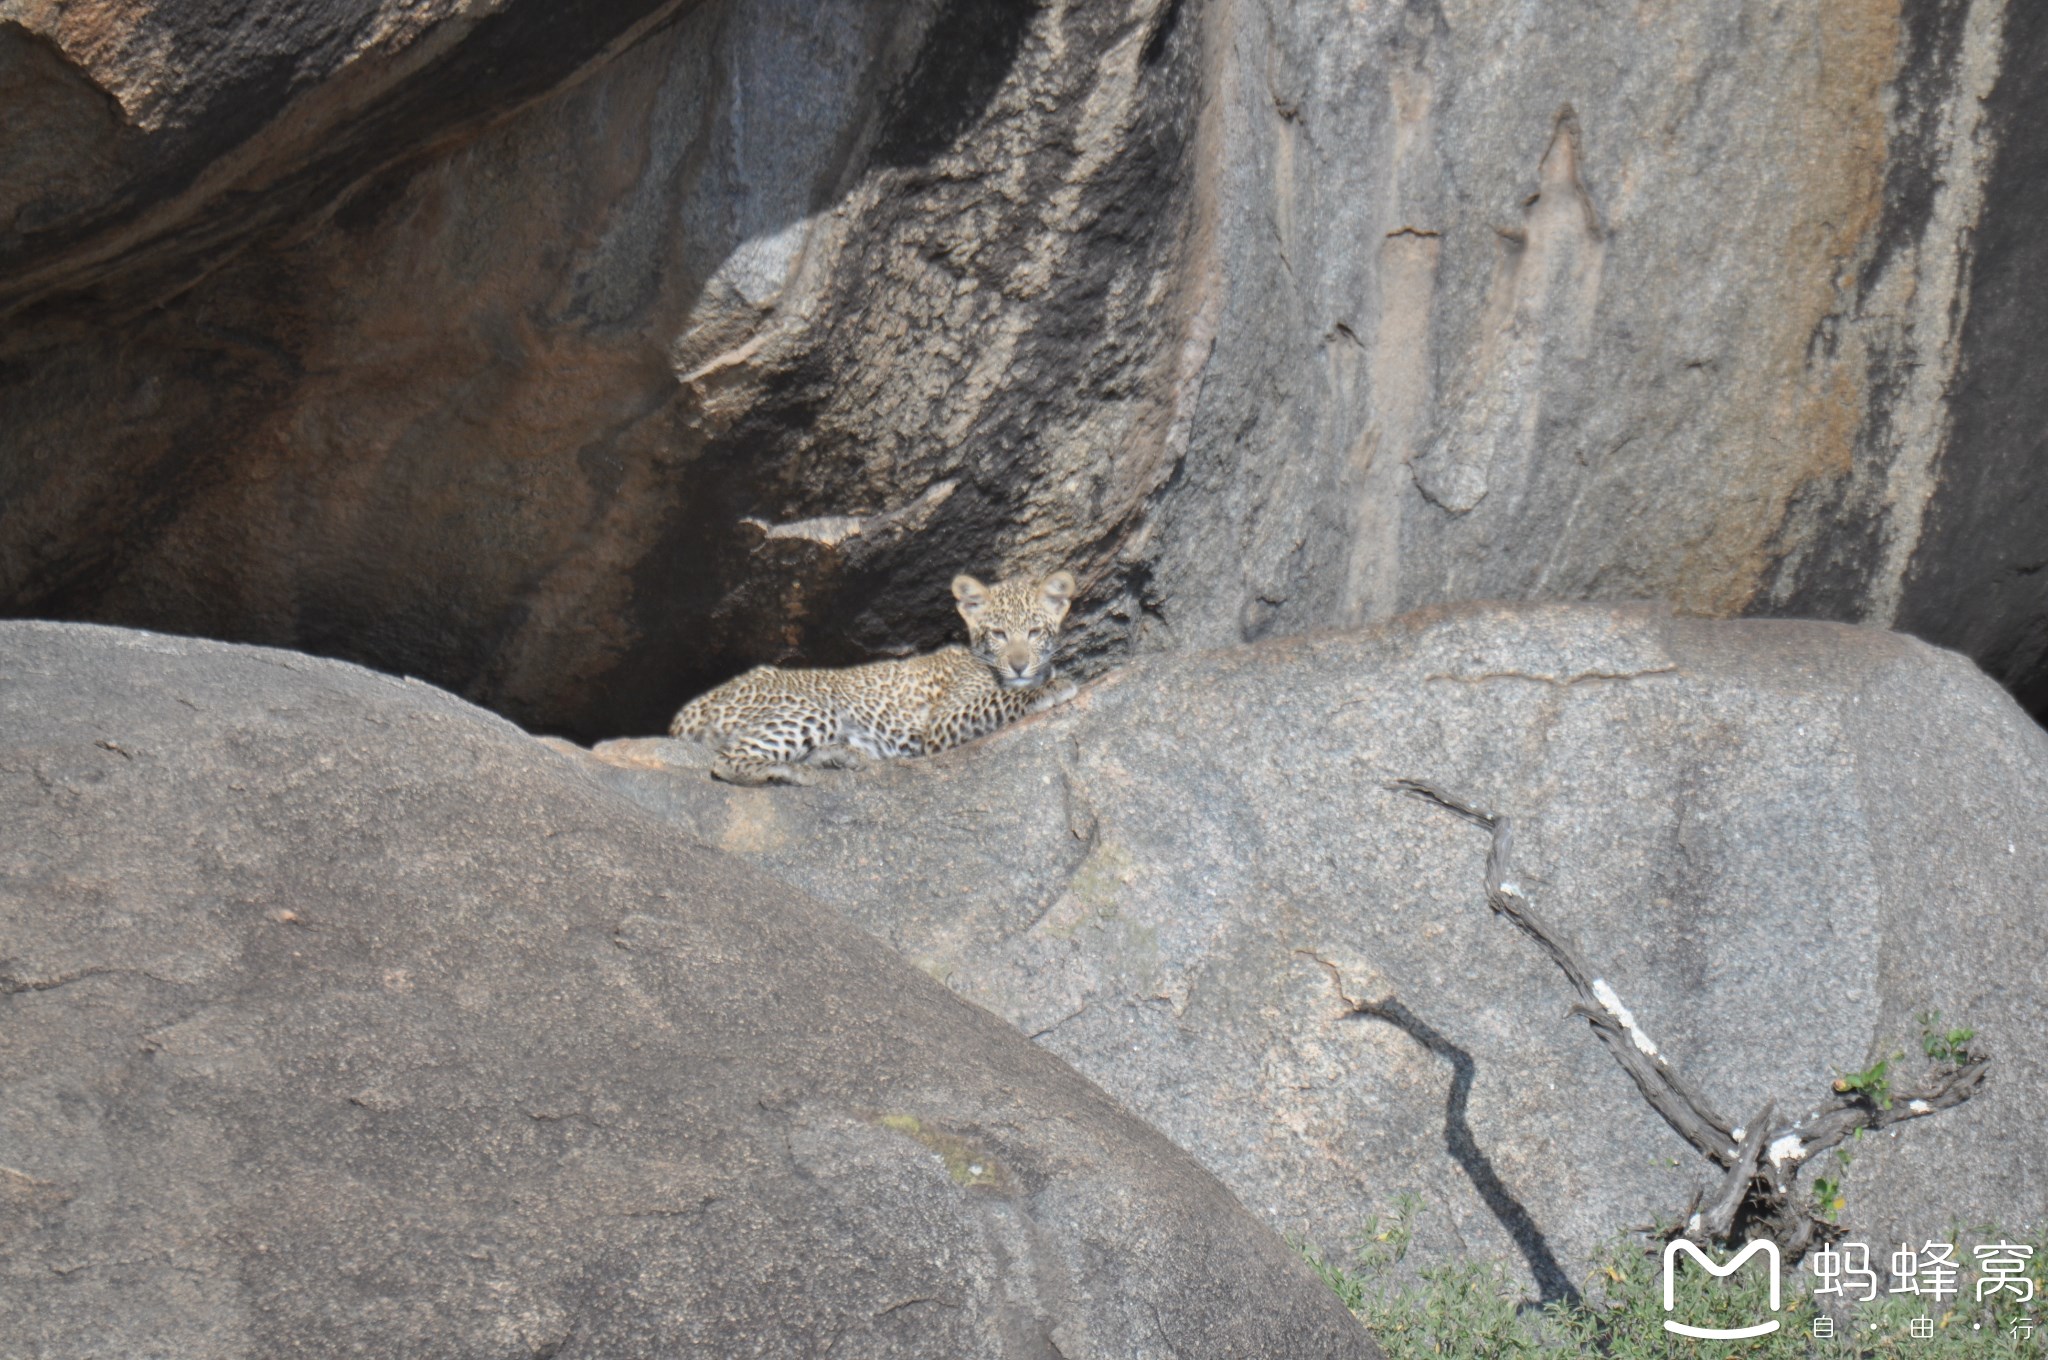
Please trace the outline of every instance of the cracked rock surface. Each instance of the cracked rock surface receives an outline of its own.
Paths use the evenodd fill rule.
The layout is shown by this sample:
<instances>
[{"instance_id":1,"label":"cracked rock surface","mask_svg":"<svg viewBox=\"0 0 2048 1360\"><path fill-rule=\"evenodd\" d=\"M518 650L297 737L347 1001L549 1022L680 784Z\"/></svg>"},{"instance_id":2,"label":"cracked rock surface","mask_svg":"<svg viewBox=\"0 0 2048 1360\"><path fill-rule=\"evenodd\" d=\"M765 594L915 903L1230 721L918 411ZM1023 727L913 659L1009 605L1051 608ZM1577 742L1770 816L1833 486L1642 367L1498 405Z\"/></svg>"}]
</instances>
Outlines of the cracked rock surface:
<instances>
[{"instance_id":1,"label":"cracked rock surface","mask_svg":"<svg viewBox=\"0 0 2048 1360\"><path fill-rule=\"evenodd\" d=\"M1515 819L1514 877L1546 921L1570 938L1653 1040L1734 1121L1772 1100L1788 1115L1825 1096L1830 1079L1902 1048L1920 1071L1918 1012L1937 1008L1994 1056L1986 1089L1967 1105L1859 1144L1845 1181L1850 1232L1871 1241L1934 1238L1958 1222L2041 1223L2048 1175L2048 996L2038 984L2048 852L2048 736L1968 660L1896 634L1813 622L1687 620L1637 606L1466 606L1419 612L1371 630L1144 659L1086 688L1074 702L958 751L773 791L716 785L678 742L633 740L597 748L613 782L697 835L814 893L1073 1064L1196 1155L1268 1221L1337 1249L1404 1190L1424 1194L1420 1255L1518 1259L1546 1294L1583 1277L1588 1254L1620 1230L1681 1209L1705 1167L1646 1105L1579 1018L1567 983L1527 939L1488 913L1481 886L1486 834L1384 786L1419 778Z\"/></svg>"},{"instance_id":2,"label":"cracked rock surface","mask_svg":"<svg viewBox=\"0 0 2048 1360\"><path fill-rule=\"evenodd\" d=\"M0 623L0 1200L0 1351L48 1358L159 1354L207 1360L367 1355L618 1360L660 1356L1373 1357L1379 1354L1325 1287L1207 1173L1050 1054L915 971L870 937L761 871L699 846L592 778L592 768L433 688L299 655L84 626Z\"/></svg>"}]
</instances>

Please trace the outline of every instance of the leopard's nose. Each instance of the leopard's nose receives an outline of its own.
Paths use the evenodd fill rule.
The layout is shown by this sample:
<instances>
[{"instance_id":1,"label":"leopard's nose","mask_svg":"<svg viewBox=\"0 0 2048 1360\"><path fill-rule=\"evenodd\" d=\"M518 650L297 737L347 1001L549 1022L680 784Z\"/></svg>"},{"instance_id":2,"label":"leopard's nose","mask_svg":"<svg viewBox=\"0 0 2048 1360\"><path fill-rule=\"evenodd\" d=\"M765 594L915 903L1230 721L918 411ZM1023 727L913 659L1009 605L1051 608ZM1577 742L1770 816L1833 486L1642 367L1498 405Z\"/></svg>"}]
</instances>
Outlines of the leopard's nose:
<instances>
[{"instance_id":1,"label":"leopard's nose","mask_svg":"<svg viewBox=\"0 0 2048 1360\"><path fill-rule=\"evenodd\" d=\"M1002 666L1012 674L1021 677L1029 671L1034 659L1030 647L1022 642L1013 642L1006 645L999 654L999 660Z\"/></svg>"}]
</instances>

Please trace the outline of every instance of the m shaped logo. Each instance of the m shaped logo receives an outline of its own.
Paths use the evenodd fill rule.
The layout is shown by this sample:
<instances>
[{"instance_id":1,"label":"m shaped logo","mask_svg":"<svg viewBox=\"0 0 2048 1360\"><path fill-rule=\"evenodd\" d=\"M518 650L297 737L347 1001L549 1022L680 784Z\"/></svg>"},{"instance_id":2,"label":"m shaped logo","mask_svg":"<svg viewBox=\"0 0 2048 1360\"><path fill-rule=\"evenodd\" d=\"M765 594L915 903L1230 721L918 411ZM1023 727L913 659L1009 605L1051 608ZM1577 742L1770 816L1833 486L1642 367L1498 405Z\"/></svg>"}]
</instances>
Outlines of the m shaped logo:
<instances>
[{"instance_id":1,"label":"m shaped logo","mask_svg":"<svg viewBox=\"0 0 2048 1360\"><path fill-rule=\"evenodd\" d=\"M1761 1253L1767 1258L1769 1266L1769 1308L1772 1313L1779 1311L1781 1299L1780 1258L1776 1244L1767 1240L1754 1240L1724 1265L1718 1265L1695 1244L1682 1238L1670 1241L1663 1254L1663 1303L1667 1313L1675 1308L1675 1260L1682 1249L1711 1275L1721 1277L1729 1276L1754 1255ZM1705 1339L1736 1339L1756 1337L1775 1332L1782 1325L1777 1319L1739 1328L1711 1328L1688 1325L1667 1318L1663 1324L1665 1330L1681 1335Z\"/></svg>"}]
</instances>

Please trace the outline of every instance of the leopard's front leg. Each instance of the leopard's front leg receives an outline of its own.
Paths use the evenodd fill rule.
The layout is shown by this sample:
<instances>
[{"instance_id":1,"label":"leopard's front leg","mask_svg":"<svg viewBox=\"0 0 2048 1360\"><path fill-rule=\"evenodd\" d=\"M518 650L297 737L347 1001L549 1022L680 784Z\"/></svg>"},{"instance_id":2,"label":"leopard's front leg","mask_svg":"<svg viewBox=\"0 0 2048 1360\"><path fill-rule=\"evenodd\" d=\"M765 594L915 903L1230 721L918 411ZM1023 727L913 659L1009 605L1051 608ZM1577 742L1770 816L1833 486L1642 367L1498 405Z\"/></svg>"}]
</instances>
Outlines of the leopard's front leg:
<instances>
[{"instance_id":1,"label":"leopard's front leg","mask_svg":"<svg viewBox=\"0 0 2048 1360\"><path fill-rule=\"evenodd\" d=\"M846 744L820 746L809 757L809 764L829 769L852 771L857 771L867 768L871 758L857 748Z\"/></svg>"},{"instance_id":2,"label":"leopard's front leg","mask_svg":"<svg viewBox=\"0 0 2048 1360\"><path fill-rule=\"evenodd\" d=\"M759 786L779 783L797 785L808 784L808 778L797 766L786 762L773 752L764 753L754 744L743 738L728 743L715 754L710 770L714 777L736 785Z\"/></svg>"},{"instance_id":3,"label":"leopard's front leg","mask_svg":"<svg viewBox=\"0 0 2048 1360\"><path fill-rule=\"evenodd\" d=\"M1027 713L1039 713L1069 701L1078 694L1078 685L1054 672L1040 688L1026 708Z\"/></svg>"}]
</instances>

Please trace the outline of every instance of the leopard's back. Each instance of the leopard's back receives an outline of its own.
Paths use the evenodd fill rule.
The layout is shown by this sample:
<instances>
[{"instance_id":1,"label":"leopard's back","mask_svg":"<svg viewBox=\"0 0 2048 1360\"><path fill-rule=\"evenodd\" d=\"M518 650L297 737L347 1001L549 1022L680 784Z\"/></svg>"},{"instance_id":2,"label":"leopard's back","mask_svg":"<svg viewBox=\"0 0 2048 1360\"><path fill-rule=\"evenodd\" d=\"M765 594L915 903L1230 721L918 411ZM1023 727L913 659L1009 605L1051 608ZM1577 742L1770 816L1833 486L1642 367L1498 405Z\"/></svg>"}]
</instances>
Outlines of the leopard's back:
<instances>
[{"instance_id":1,"label":"leopard's back","mask_svg":"<svg viewBox=\"0 0 2048 1360\"><path fill-rule=\"evenodd\" d=\"M805 763L851 766L865 757L892 759L947 750L1072 695L1073 687L1058 678L1052 659L1076 583L1070 572L1057 572L1041 581L1012 580L990 588L965 575L954 578L953 591L969 635L969 646L950 646L929 654L844 668L786 669L764 664L686 703L670 725L670 735L702 739L717 745L712 773L738 783L805 782L795 767Z\"/></svg>"},{"instance_id":2,"label":"leopard's back","mask_svg":"<svg viewBox=\"0 0 2048 1360\"><path fill-rule=\"evenodd\" d=\"M720 741L737 736L752 736L771 758L794 762L816 747L844 745L884 760L925 753L924 730L943 683L932 664L941 654L839 668L787 668L760 665L687 703L671 724L670 735Z\"/></svg>"}]
</instances>

